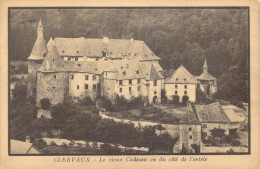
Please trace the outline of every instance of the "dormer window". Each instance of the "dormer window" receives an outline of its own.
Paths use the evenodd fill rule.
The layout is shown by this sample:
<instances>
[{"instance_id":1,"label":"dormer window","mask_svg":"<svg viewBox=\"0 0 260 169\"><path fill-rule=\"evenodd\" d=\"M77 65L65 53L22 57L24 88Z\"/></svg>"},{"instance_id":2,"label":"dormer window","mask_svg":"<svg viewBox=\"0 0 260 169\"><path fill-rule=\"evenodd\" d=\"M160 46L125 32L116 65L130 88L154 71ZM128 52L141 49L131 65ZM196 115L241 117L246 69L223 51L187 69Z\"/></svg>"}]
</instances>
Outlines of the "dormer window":
<instances>
[{"instance_id":1,"label":"dormer window","mask_svg":"<svg viewBox=\"0 0 260 169\"><path fill-rule=\"evenodd\" d=\"M184 78L184 81L186 81L186 78Z\"/></svg>"},{"instance_id":2,"label":"dormer window","mask_svg":"<svg viewBox=\"0 0 260 169\"><path fill-rule=\"evenodd\" d=\"M123 73L122 71L123 75L127 75L126 74L125 70Z\"/></svg>"},{"instance_id":3,"label":"dormer window","mask_svg":"<svg viewBox=\"0 0 260 169\"><path fill-rule=\"evenodd\" d=\"M139 74L139 70L137 70L136 73Z\"/></svg>"},{"instance_id":4,"label":"dormer window","mask_svg":"<svg viewBox=\"0 0 260 169\"><path fill-rule=\"evenodd\" d=\"M62 53L65 53L65 50L62 50Z\"/></svg>"},{"instance_id":5,"label":"dormer window","mask_svg":"<svg viewBox=\"0 0 260 169\"><path fill-rule=\"evenodd\" d=\"M104 51L102 51L101 54L102 57L106 57L106 52Z\"/></svg>"},{"instance_id":6,"label":"dormer window","mask_svg":"<svg viewBox=\"0 0 260 169\"><path fill-rule=\"evenodd\" d=\"M79 51L76 52L79 53Z\"/></svg>"},{"instance_id":7,"label":"dormer window","mask_svg":"<svg viewBox=\"0 0 260 169\"><path fill-rule=\"evenodd\" d=\"M176 81L178 81L178 78L176 78Z\"/></svg>"}]
</instances>

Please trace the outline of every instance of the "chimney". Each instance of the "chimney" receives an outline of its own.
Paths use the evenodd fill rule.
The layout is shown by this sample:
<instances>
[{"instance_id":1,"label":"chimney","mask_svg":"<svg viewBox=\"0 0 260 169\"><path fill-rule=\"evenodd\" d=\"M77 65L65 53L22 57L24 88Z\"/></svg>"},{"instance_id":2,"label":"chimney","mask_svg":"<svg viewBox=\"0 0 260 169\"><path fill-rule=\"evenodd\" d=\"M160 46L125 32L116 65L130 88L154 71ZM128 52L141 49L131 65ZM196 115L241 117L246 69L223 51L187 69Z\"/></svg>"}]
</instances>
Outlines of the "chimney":
<instances>
[{"instance_id":1,"label":"chimney","mask_svg":"<svg viewBox=\"0 0 260 169\"><path fill-rule=\"evenodd\" d=\"M107 43L109 42L109 37L103 37L103 38L102 42Z\"/></svg>"},{"instance_id":2,"label":"chimney","mask_svg":"<svg viewBox=\"0 0 260 169\"><path fill-rule=\"evenodd\" d=\"M134 42L134 38L133 38L130 39L132 44Z\"/></svg>"},{"instance_id":3,"label":"chimney","mask_svg":"<svg viewBox=\"0 0 260 169\"><path fill-rule=\"evenodd\" d=\"M26 136L25 141L26 143L30 143L30 136Z\"/></svg>"}]
</instances>

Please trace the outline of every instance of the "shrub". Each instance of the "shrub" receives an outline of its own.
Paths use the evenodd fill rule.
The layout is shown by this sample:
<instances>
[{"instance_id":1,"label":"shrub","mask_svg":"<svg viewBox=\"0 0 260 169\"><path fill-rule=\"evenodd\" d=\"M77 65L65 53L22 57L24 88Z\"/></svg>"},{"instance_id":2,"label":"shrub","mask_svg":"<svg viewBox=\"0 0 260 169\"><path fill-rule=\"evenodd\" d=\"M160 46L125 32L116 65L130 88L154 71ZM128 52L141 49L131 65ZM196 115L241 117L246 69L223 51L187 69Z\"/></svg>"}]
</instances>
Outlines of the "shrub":
<instances>
[{"instance_id":1,"label":"shrub","mask_svg":"<svg viewBox=\"0 0 260 169\"><path fill-rule=\"evenodd\" d=\"M95 102L91 99L92 98L88 96L86 97L85 97L81 100L79 102L80 105L91 106L89 105L94 105Z\"/></svg>"},{"instance_id":2,"label":"shrub","mask_svg":"<svg viewBox=\"0 0 260 169\"><path fill-rule=\"evenodd\" d=\"M49 110L51 105L49 99L47 98L42 99L40 101L41 109L45 110Z\"/></svg>"}]
</instances>

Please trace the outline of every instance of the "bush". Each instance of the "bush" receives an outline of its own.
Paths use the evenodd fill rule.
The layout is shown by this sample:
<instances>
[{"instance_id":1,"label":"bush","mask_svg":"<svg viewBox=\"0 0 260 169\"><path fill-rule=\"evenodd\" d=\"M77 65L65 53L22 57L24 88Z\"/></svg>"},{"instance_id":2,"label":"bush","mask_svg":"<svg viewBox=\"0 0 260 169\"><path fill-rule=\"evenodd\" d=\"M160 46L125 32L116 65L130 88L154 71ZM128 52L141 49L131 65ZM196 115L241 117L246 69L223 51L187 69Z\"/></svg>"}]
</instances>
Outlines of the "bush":
<instances>
[{"instance_id":1,"label":"bush","mask_svg":"<svg viewBox=\"0 0 260 169\"><path fill-rule=\"evenodd\" d=\"M81 100L79 102L80 105L85 106L90 106L94 105L95 102L91 99L92 98L88 96L86 97L85 97Z\"/></svg>"},{"instance_id":2,"label":"bush","mask_svg":"<svg viewBox=\"0 0 260 169\"><path fill-rule=\"evenodd\" d=\"M47 98L42 99L40 101L41 109L45 110L49 110L51 105L49 99Z\"/></svg>"}]
</instances>

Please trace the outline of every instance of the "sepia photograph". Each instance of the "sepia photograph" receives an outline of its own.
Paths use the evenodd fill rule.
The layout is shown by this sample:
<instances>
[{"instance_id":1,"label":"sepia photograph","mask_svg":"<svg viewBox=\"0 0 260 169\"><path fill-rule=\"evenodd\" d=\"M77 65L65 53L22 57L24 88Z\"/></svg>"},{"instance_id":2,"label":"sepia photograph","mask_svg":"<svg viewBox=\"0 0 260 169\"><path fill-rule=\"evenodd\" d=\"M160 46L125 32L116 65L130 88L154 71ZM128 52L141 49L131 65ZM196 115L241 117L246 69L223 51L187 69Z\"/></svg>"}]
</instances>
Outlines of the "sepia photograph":
<instances>
[{"instance_id":1,"label":"sepia photograph","mask_svg":"<svg viewBox=\"0 0 260 169\"><path fill-rule=\"evenodd\" d=\"M139 160L145 155L249 155L251 151L250 140L250 49L249 7L47 7L9 7L8 12L8 79L9 83L8 126L8 144L9 156L74 155L137 155L132 160Z\"/></svg>"}]
</instances>

